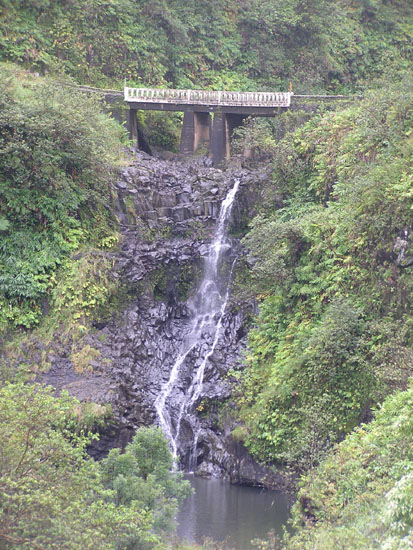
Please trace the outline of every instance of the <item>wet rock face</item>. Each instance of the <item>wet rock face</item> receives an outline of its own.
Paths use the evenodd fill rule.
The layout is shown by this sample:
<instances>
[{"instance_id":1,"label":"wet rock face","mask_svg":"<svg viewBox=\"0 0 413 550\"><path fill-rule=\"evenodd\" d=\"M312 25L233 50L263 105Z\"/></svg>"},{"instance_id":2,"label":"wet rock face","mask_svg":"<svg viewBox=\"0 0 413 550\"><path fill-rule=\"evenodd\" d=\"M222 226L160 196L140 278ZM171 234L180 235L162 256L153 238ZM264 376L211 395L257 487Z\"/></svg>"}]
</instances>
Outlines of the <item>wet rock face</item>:
<instances>
[{"instance_id":1,"label":"wet rock face","mask_svg":"<svg viewBox=\"0 0 413 550\"><path fill-rule=\"evenodd\" d=\"M139 425L159 422L154 402L167 382L185 337L190 330L193 312L188 302L194 295L201 279L205 260L223 200L236 179L240 179L240 190L236 204L235 212L252 210L257 198L256 178L248 172L224 172L212 168L201 161L188 163L156 160L140 152L135 161L123 171L121 179L115 185L124 238L122 249L117 259L119 276L129 284L140 285L136 298L114 323L107 327L105 342L111 349L112 375L119 387L115 406L120 424L136 429ZM191 409L182 416L178 453L183 467L188 468L197 430L205 441L214 430L205 421L195 421L196 409L203 400L223 400L231 394L226 375L229 369L237 366L240 351L245 344L244 315L240 308L236 313L228 308L223 317L219 340L206 366L201 394ZM173 424L180 415L180 407L189 390L194 373L199 367L212 344L212 335L205 332L182 366L170 399L169 414ZM229 269L240 250L239 241L231 239L220 267L226 280ZM214 471L222 471L222 466L216 466Z\"/></svg>"},{"instance_id":2,"label":"wet rock face","mask_svg":"<svg viewBox=\"0 0 413 550\"><path fill-rule=\"evenodd\" d=\"M191 325L193 314L190 303L202 278L203 268L222 202L235 179L240 179L240 188L234 204L230 226L236 226L238 219L252 217L262 181L267 177L265 172L229 171L223 172L209 166L205 160L187 162L159 160L138 151L130 166L124 169L114 188L123 238L121 250L116 256L116 275L129 290L129 304L112 321L103 325L96 323L96 333L88 337L92 346L100 351L100 361L110 365L96 371L100 376L101 393L94 396L111 402L115 417L115 427L102 434L101 441L90 450L98 458L112 446L125 444L139 426L160 422L154 404L170 376L171 370ZM190 465L204 475L225 475L235 482L256 484L277 485L276 481L269 482L267 474L231 439L229 427L223 428L214 416L201 414L204 402L218 403L230 397L231 388L226 376L230 368L239 368L240 354L246 340L245 315L251 313L254 307L253 303L238 304L235 311L230 300L223 316L218 341L206 365L201 393L191 408L182 415L178 452L183 468L189 468L191 454L196 460ZM189 355L174 386L169 414L172 422L179 416L179 405L187 394L193 375L211 346L211 335L205 333ZM220 267L227 280L230 267L241 250L238 239L230 239ZM75 389L72 393L82 395L80 378L69 382ZM82 378L86 386L94 383L95 375ZM51 368L48 381L52 382L57 369ZM64 381L60 380L58 386L65 387ZM198 443L194 453L194 438Z\"/></svg>"},{"instance_id":3,"label":"wet rock face","mask_svg":"<svg viewBox=\"0 0 413 550\"><path fill-rule=\"evenodd\" d=\"M189 163L156 159L142 153L138 153L138 157L132 164L122 172L121 177L115 186L119 196L119 203L122 213L121 223L124 228L132 230L134 226L139 227L143 233L142 237L153 238L157 237L157 229L176 237L194 234L194 222L198 222L198 229L206 231L202 224L216 220L219 212L220 204L228 189L228 181L223 175L222 171L211 168L201 161ZM139 223L138 218L145 221L146 227Z\"/></svg>"}]
</instances>

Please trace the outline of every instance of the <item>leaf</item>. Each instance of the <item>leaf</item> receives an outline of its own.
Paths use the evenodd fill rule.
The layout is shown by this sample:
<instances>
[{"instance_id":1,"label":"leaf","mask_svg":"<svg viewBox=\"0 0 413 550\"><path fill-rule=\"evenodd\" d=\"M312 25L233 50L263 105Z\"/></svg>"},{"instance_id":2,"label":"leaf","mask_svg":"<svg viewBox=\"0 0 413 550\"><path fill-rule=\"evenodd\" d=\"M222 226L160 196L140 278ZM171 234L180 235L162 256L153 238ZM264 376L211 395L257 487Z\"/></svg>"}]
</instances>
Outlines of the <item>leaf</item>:
<instances>
[{"instance_id":1,"label":"leaf","mask_svg":"<svg viewBox=\"0 0 413 550\"><path fill-rule=\"evenodd\" d=\"M4 217L0 217L0 231L2 231L3 232L8 230L10 226L10 222Z\"/></svg>"}]
</instances>

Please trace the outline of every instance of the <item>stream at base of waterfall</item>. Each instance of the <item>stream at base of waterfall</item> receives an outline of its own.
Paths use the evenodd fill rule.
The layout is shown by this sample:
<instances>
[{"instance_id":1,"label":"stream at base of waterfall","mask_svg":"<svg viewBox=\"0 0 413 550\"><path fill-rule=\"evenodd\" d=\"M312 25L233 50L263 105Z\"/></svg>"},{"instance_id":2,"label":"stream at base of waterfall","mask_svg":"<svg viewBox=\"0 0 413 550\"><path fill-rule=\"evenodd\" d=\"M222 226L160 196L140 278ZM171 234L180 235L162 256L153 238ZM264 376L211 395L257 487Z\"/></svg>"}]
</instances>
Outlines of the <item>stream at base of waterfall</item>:
<instances>
[{"instance_id":1,"label":"stream at base of waterfall","mask_svg":"<svg viewBox=\"0 0 413 550\"><path fill-rule=\"evenodd\" d=\"M252 539L261 539L281 537L289 516L290 500L286 494L279 491L270 491L253 487L233 485L220 479L206 479L191 475L185 475L186 479L190 480L194 492L183 504L177 518L179 539L191 542L200 543L206 538L218 542L226 541L224 548L239 550L251 550L262 547L251 544ZM271 531L274 535L268 535Z\"/></svg>"},{"instance_id":2,"label":"stream at base of waterfall","mask_svg":"<svg viewBox=\"0 0 413 550\"><path fill-rule=\"evenodd\" d=\"M159 395L155 401L155 407L159 420L160 425L168 439L174 458L177 459L179 452L179 441L182 420L185 415L189 415L201 394L206 366L215 349L219 339L222 326L222 322L229 296L229 288L234 260L225 281L221 280L219 269L223 254L230 245L227 236L227 228L234 202L240 183L237 179L223 201L221 207L213 240L210 245L208 254L204 260L204 271L201 283L194 297L189 301L188 305L192 315L188 331L182 343L179 353L171 370L169 380L163 386ZM191 360L191 352L203 345L201 352L202 359L198 367L192 370L192 379L184 396L180 398L180 403L173 409L178 412L173 416L170 404L175 398L174 392L185 362ZM195 416L191 422L193 437L192 447L189 462L189 468L193 470L196 466L196 452L199 430Z\"/></svg>"}]
</instances>

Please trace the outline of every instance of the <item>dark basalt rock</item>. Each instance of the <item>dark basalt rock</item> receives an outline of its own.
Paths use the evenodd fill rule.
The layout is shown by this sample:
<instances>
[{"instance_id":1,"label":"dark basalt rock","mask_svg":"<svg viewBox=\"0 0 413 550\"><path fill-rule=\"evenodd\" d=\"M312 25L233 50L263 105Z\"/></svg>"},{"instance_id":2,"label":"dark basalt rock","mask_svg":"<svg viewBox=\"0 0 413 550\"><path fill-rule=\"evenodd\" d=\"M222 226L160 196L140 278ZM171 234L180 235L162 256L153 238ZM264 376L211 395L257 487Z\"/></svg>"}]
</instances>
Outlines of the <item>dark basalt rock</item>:
<instances>
[{"instance_id":1,"label":"dark basalt rock","mask_svg":"<svg viewBox=\"0 0 413 550\"><path fill-rule=\"evenodd\" d=\"M114 446L124 446L139 426L158 422L153 402L169 378L170 372L190 323L191 312L185 300L194 294L202 274L203 259L208 253L208 244L214 229L221 203L236 178L240 178L240 187L233 210L233 226L242 217L251 219L260 189L260 183L267 177L265 172L223 171L212 168L202 159L187 162L156 159L139 151L129 166L123 170L113 188L123 237L121 249L114 257L114 276L131 289L129 305L109 322L94 321L95 332L84 340L100 353L93 366L93 374L75 374L71 368L68 351L53 356L49 373L41 378L59 389L65 388L78 398L113 404L114 424L102 434L99 442L92 445L90 451L97 459ZM231 396L231 383L226 379L230 368L240 368L240 353L245 345L246 336L245 315L253 312L255 303L238 303L236 309L229 303L223 319L219 341L207 365L202 392L193 410L182 417L180 453L182 467L188 467L195 434L191 415L196 415L198 438L195 466L200 475L227 476L232 482L278 487L282 485L282 477L256 463L242 446L231 438L231 427L220 428L217 414L202 415L199 410L204 400L214 404L227 399ZM190 359L174 389L174 404L186 393L192 373L188 369L196 369L211 344L207 339L191 352ZM225 255L227 268L241 250L238 240L233 239Z\"/></svg>"}]
</instances>

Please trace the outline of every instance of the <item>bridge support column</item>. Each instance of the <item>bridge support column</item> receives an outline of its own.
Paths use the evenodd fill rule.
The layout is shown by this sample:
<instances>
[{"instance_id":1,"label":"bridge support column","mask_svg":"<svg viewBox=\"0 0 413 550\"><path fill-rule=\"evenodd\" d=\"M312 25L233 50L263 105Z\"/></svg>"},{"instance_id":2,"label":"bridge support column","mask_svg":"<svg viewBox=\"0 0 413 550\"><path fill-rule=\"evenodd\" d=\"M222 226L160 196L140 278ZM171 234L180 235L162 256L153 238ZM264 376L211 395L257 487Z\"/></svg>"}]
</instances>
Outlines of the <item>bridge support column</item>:
<instances>
[{"instance_id":1,"label":"bridge support column","mask_svg":"<svg viewBox=\"0 0 413 550\"><path fill-rule=\"evenodd\" d=\"M220 164L224 159L230 157L230 143L233 130L242 124L246 116L238 114L222 113L219 112L214 114L214 117L211 140L211 152L213 160L213 164L216 165Z\"/></svg>"},{"instance_id":2,"label":"bridge support column","mask_svg":"<svg viewBox=\"0 0 413 550\"><path fill-rule=\"evenodd\" d=\"M138 124L137 119L137 109L129 109L126 113L126 128L129 133L129 139L136 142L137 148L149 154L152 154L150 146L142 130Z\"/></svg>"},{"instance_id":3,"label":"bridge support column","mask_svg":"<svg viewBox=\"0 0 413 550\"><path fill-rule=\"evenodd\" d=\"M211 139L211 151L213 162L215 166L221 163L224 158L229 158L230 152L228 126L226 114L217 111L214 115Z\"/></svg>"},{"instance_id":4,"label":"bridge support column","mask_svg":"<svg viewBox=\"0 0 413 550\"><path fill-rule=\"evenodd\" d=\"M210 138L210 133L211 121L210 114L205 112L185 111L184 116L181 134L180 149L180 153L186 155L190 155L194 153L202 143L209 144Z\"/></svg>"},{"instance_id":5,"label":"bridge support column","mask_svg":"<svg viewBox=\"0 0 413 550\"><path fill-rule=\"evenodd\" d=\"M138 146L139 146L138 141L138 134L137 117L137 113L136 109L128 109L126 115L127 113L126 122L126 127L129 133L129 139L132 140L136 140Z\"/></svg>"}]
</instances>

